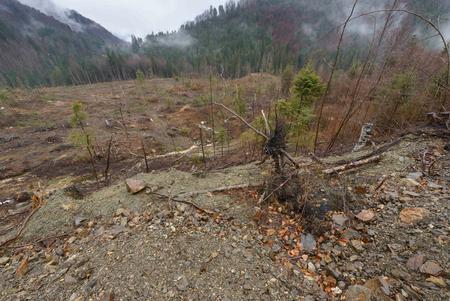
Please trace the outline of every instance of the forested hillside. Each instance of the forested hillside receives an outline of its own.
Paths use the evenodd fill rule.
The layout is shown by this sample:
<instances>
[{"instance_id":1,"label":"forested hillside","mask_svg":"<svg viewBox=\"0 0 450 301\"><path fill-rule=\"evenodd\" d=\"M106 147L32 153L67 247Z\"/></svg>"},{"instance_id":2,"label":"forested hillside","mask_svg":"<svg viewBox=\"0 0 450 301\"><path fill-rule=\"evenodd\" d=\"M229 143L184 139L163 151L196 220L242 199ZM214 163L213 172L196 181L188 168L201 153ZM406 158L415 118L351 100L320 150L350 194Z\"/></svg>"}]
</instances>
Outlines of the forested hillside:
<instances>
[{"instance_id":1,"label":"forested hillside","mask_svg":"<svg viewBox=\"0 0 450 301\"><path fill-rule=\"evenodd\" d=\"M179 31L167 34L161 33L148 35L145 40L134 39L134 50L151 58L151 72L168 76L181 72L203 72L213 66L214 71L226 76L239 77L252 72L281 72L287 64L291 64L298 68L304 66L307 61L319 57L323 59L334 54L342 23L350 12L353 1L345 0L341 1L321 0L317 1L295 0L242 0L236 3L232 1L217 8L212 7L194 20L182 26ZM355 61L362 60L375 28L378 32L383 25L383 19L388 12L379 13L354 20L349 27L341 60L341 67L347 70ZM444 25L450 12L450 2L437 0L425 1L416 0L390 1L367 1L359 1L355 16L372 11L386 9L406 9L420 14L438 24ZM425 38L427 34L435 35L422 20L397 12L389 25L402 34L404 39L409 39L418 33Z\"/></svg>"},{"instance_id":2,"label":"forested hillside","mask_svg":"<svg viewBox=\"0 0 450 301\"><path fill-rule=\"evenodd\" d=\"M116 47L126 44L96 23L82 16L74 11L67 11L66 16L71 26L42 13L15 0L1 0L0 5L0 84L15 86L29 86L86 82L92 77L98 76L95 71L99 69L99 62L92 58L105 52L107 47Z\"/></svg>"},{"instance_id":3,"label":"forested hillside","mask_svg":"<svg viewBox=\"0 0 450 301\"><path fill-rule=\"evenodd\" d=\"M252 0L230 1L218 7L211 7L193 21L186 22L177 32L152 33L144 37L132 37L132 43L130 47L96 23L72 11L65 12L73 27L13 0L5 0L0 3L0 84L14 86L33 86L90 83L135 78L137 70L142 70L145 75L170 77L182 74L219 74L223 77L237 78L253 72L281 73L289 64L297 70L310 61L318 68L328 65L335 53L343 23L350 12L353 0L320 0L316 1L298 0ZM352 20L345 35L339 61L338 68L347 71L360 63L367 54L371 40L380 33L389 11L380 12ZM422 15L442 28L444 32L450 31L449 21L450 1L432 0L388 0L378 1L360 0L353 16L384 9L405 9ZM407 45L414 37L420 45L437 49L443 49L434 31L421 19L401 12L395 12L387 25L390 35L397 43Z\"/></svg>"}]
</instances>

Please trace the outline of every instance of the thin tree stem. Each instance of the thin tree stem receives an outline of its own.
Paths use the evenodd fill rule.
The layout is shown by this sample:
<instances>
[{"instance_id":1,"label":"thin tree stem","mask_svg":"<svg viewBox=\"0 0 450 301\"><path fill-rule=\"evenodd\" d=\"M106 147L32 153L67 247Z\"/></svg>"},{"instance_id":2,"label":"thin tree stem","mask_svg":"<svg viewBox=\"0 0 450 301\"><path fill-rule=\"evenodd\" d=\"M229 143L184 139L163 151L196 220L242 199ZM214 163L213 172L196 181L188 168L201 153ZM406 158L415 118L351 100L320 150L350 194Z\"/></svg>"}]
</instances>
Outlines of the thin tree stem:
<instances>
[{"instance_id":1,"label":"thin tree stem","mask_svg":"<svg viewBox=\"0 0 450 301\"><path fill-rule=\"evenodd\" d=\"M316 153L319 131L322 118L325 101L327 96L328 96L331 86L331 84L338 61L342 44L342 43L346 28L352 17L359 0L355 0L354 4L353 4L351 12L344 24L340 37L332 69L331 70L330 76L328 81L327 84L325 92L321 99L320 107L319 112L319 116L317 122L314 141L314 153Z\"/></svg>"}]
</instances>

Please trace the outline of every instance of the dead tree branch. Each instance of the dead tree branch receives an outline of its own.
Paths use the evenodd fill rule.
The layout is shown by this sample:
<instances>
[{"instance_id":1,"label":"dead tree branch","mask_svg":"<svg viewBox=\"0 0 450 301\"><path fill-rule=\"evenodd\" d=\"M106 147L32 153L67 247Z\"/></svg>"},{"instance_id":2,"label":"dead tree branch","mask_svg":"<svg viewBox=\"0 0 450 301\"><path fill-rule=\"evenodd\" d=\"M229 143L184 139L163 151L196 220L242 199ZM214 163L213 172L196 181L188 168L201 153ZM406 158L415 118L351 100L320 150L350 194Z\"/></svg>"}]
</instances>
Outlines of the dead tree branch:
<instances>
[{"instance_id":1,"label":"dead tree branch","mask_svg":"<svg viewBox=\"0 0 450 301\"><path fill-rule=\"evenodd\" d=\"M105 181L108 185L109 183L109 172L110 164L111 150L113 138L113 135L111 135L111 137L109 141L108 147L108 151L107 158L106 166L104 174Z\"/></svg>"},{"instance_id":2,"label":"dead tree branch","mask_svg":"<svg viewBox=\"0 0 450 301\"><path fill-rule=\"evenodd\" d=\"M19 238L22 233L30 220L33 216L39 209L41 207L36 207L36 208L31 211L31 212L27 217L22 224L22 225L19 230L12 238L8 239L2 243L0 245L0 249L3 248L12 242Z\"/></svg>"},{"instance_id":3,"label":"dead tree branch","mask_svg":"<svg viewBox=\"0 0 450 301\"><path fill-rule=\"evenodd\" d=\"M145 165L146 167L146 173L149 173L149 167L147 159L147 155L144 143L144 141L141 136L141 144L143 152Z\"/></svg>"},{"instance_id":4,"label":"dead tree branch","mask_svg":"<svg viewBox=\"0 0 450 301\"><path fill-rule=\"evenodd\" d=\"M193 207L201 212L206 214L210 216L214 216L215 214L214 212L201 208L200 206L192 202L175 198L172 197L167 195L155 192L150 192L151 194L164 198L168 199L170 201L189 205Z\"/></svg>"},{"instance_id":5,"label":"dead tree branch","mask_svg":"<svg viewBox=\"0 0 450 301\"><path fill-rule=\"evenodd\" d=\"M396 12L405 13L414 16L418 18L427 24L435 30L443 43L443 47L445 51L447 62L446 78L446 82L447 88L450 84L450 55L449 48L446 41L445 37L437 25L436 25L431 21L425 17L417 13L413 12L403 9L380 9L382 10L377 10L361 14L361 15L350 18L344 25L345 27L349 22L359 18L370 15L385 12ZM444 107L447 99L447 93L443 103Z\"/></svg>"},{"instance_id":6,"label":"dead tree branch","mask_svg":"<svg viewBox=\"0 0 450 301\"><path fill-rule=\"evenodd\" d=\"M274 159L277 171L281 172L283 157L286 157L295 167L299 168L299 164L294 160L292 156L287 153L285 149L285 135L284 126L281 121L277 121L276 127L274 132L272 133L270 129L269 124L263 110L262 113L265 124L266 129L269 134L269 136L263 133L254 127L238 114L224 105L219 103L214 103L232 114L240 120L252 130L257 134L264 138L266 142L264 149L267 155L269 155Z\"/></svg>"},{"instance_id":7,"label":"dead tree branch","mask_svg":"<svg viewBox=\"0 0 450 301\"><path fill-rule=\"evenodd\" d=\"M322 118L325 101L327 96L328 96L331 86L331 84L338 61L343 40L346 28L352 17L359 0L355 0L354 4L353 4L351 12L344 24L340 37L335 58L334 61L331 71L329 79L324 93L321 99L318 119L317 122L314 141L314 154L316 151L319 131Z\"/></svg>"},{"instance_id":8,"label":"dead tree branch","mask_svg":"<svg viewBox=\"0 0 450 301\"><path fill-rule=\"evenodd\" d=\"M128 131L125 121L123 114L122 108L122 104L120 104L119 108L121 119L122 125L124 129L128 143L130 143Z\"/></svg>"},{"instance_id":9,"label":"dead tree branch","mask_svg":"<svg viewBox=\"0 0 450 301\"><path fill-rule=\"evenodd\" d=\"M354 161L350 163L336 167L324 170L322 172L328 175L334 174L338 174L345 171L359 167L366 164L378 162L381 160L381 155L378 155L373 157L362 160L356 161Z\"/></svg>"},{"instance_id":10,"label":"dead tree branch","mask_svg":"<svg viewBox=\"0 0 450 301\"><path fill-rule=\"evenodd\" d=\"M232 190L248 188L252 186L253 185L247 184L237 184L239 185L225 186L207 190L192 191L192 192L181 193L175 196L176 197L183 199L195 196L201 194L212 193L228 191Z\"/></svg>"},{"instance_id":11,"label":"dead tree branch","mask_svg":"<svg viewBox=\"0 0 450 301\"><path fill-rule=\"evenodd\" d=\"M269 137L257 129L249 123L243 118L238 114L224 105L219 103L215 103L214 101L214 105L222 107L224 109L236 117L240 120L248 127L254 131L254 132L267 140L269 139Z\"/></svg>"}]
</instances>

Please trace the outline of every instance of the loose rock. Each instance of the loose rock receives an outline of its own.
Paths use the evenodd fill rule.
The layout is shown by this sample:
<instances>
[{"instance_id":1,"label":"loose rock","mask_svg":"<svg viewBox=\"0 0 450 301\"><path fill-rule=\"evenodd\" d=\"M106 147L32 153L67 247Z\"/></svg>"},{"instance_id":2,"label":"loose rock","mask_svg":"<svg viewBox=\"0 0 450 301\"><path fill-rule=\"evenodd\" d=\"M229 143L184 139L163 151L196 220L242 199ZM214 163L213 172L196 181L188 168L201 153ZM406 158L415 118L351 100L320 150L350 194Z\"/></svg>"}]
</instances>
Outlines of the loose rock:
<instances>
[{"instance_id":1,"label":"loose rock","mask_svg":"<svg viewBox=\"0 0 450 301\"><path fill-rule=\"evenodd\" d=\"M333 222L338 225L342 227L343 226L349 221L348 217L343 214L334 214L332 217Z\"/></svg>"},{"instance_id":2,"label":"loose rock","mask_svg":"<svg viewBox=\"0 0 450 301\"><path fill-rule=\"evenodd\" d=\"M400 213L400 219L403 223L412 224L419 222L429 215L429 211L427 209L423 208L404 208Z\"/></svg>"},{"instance_id":3,"label":"loose rock","mask_svg":"<svg viewBox=\"0 0 450 301\"><path fill-rule=\"evenodd\" d=\"M146 186L144 182L140 180L132 179L127 179L126 182L127 191L132 194L136 194L145 189Z\"/></svg>"},{"instance_id":4,"label":"loose rock","mask_svg":"<svg viewBox=\"0 0 450 301\"><path fill-rule=\"evenodd\" d=\"M180 276L176 281L176 287L179 289L177 290L183 291L187 290L187 289L189 285L187 278L183 275L184 276Z\"/></svg>"},{"instance_id":5,"label":"loose rock","mask_svg":"<svg viewBox=\"0 0 450 301\"><path fill-rule=\"evenodd\" d=\"M74 223L75 227L79 227L83 225L86 221L87 219L85 217L81 216L77 216L74 221Z\"/></svg>"},{"instance_id":6,"label":"loose rock","mask_svg":"<svg viewBox=\"0 0 450 301\"><path fill-rule=\"evenodd\" d=\"M420 179L423 175L423 173L419 171L417 172L413 172L409 173L406 177L408 179L416 180L416 181Z\"/></svg>"},{"instance_id":7,"label":"loose rock","mask_svg":"<svg viewBox=\"0 0 450 301\"><path fill-rule=\"evenodd\" d=\"M418 254L409 258L407 262L407 267L411 269L412 270L418 270L423 264L424 260L424 256L420 254Z\"/></svg>"},{"instance_id":8,"label":"loose rock","mask_svg":"<svg viewBox=\"0 0 450 301\"><path fill-rule=\"evenodd\" d=\"M370 301L371 296L371 292L367 287L359 285L352 285L354 286L350 286L345 295L346 296L346 300L365 301Z\"/></svg>"},{"instance_id":9,"label":"loose rock","mask_svg":"<svg viewBox=\"0 0 450 301\"><path fill-rule=\"evenodd\" d=\"M368 210L363 210L355 217L359 219L360 220L366 222L370 221L375 217L375 213L370 209L366 209Z\"/></svg>"},{"instance_id":10,"label":"loose rock","mask_svg":"<svg viewBox=\"0 0 450 301\"><path fill-rule=\"evenodd\" d=\"M420 272L422 272L422 273L436 276L437 275L441 272L442 272L442 269L436 262L432 261L426 261L420 268Z\"/></svg>"},{"instance_id":11,"label":"loose rock","mask_svg":"<svg viewBox=\"0 0 450 301\"><path fill-rule=\"evenodd\" d=\"M432 283L440 287L446 287L447 285L443 278L441 277L436 277L432 276L426 279L427 281Z\"/></svg>"},{"instance_id":12,"label":"loose rock","mask_svg":"<svg viewBox=\"0 0 450 301\"><path fill-rule=\"evenodd\" d=\"M0 266L4 266L5 265L9 262L10 258L8 257L1 257L0 260Z\"/></svg>"},{"instance_id":13,"label":"loose rock","mask_svg":"<svg viewBox=\"0 0 450 301\"><path fill-rule=\"evenodd\" d=\"M309 252L311 252L315 250L316 248L316 241L313 235L309 234L302 234L301 237L301 243L304 251Z\"/></svg>"}]
</instances>

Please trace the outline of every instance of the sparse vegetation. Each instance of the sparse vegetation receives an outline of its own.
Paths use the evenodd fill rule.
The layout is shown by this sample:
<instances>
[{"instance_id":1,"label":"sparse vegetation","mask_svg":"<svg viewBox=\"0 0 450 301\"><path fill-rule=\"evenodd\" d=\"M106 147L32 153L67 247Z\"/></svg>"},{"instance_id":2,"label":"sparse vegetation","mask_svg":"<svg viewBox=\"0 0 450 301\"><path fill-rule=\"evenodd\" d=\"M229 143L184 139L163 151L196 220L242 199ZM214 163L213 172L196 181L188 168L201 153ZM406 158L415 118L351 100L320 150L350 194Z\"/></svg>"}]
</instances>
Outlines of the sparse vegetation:
<instances>
[{"instance_id":1,"label":"sparse vegetation","mask_svg":"<svg viewBox=\"0 0 450 301\"><path fill-rule=\"evenodd\" d=\"M136 72L136 80L139 86L142 86L143 85L145 80L145 76L144 72L140 69L139 68Z\"/></svg>"},{"instance_id":2,"label":"sparse vegetation","mask_svg":"<svg viewBox=\"0 0 450 301\"><path fill-rule=\"evenodd\" d=\"M243 116L244 116L247 110L247 104L243 96L245 92L243 87L239 85L236 85L235 88L235 93L233 105L235 112Z\"/></svg>"},{"instance_id":3,"label":"sparse vegetation","mask_svg":"<svg viewBox=\"0 0 450 301\"><path fill-rule=\"evenodd\" d=\"M0 106L14 106L16 103L11 93L8 89L1 89L0 87Z\"/></svg>"},{"instance_id":4,"label":"sparse vegetation","mask_svg":"<svg viewBox=\"0 0 450 301\"><path fill-rule=\"evenodd\" d=\"M297 153L300 146L310 145L310 135L308 132L310 123L314 116L314 101L323 94L325 88L319 76L315 73L310 65L309 65L299 71L294 80L291 89L292 97L288 100L283 100L278 103L278 108L280 112L288 121L291 135L295 141L295 152ZM305 137L309 137L306 140ZM302 140L302 135L304 136Z\"/></svg>"},{"instance_id":5,"label":"sparse vegetation","mask_svg":"<svg viewBox=\"0 0 450 301\"><path fill-rule=\"evenodd\" d=\"M291 86L292 88L292 84L294 77L294 73L293 66L291 65L287 65L289 66L286 66L282 74L281 79L281 92L284 97L288 97L290 92Z\"/></svg>"},{"instance_id":6,"label":"sparse vegetation","mask_svg":"<svg viewBox=\"0 0 450 301\"><path fill-rule=\"evenodd\" d=\"M95 165L95 160L96 154L95 150L93 146L92 135L89 131L85 126L84 123L87 118L87 115L84 110L81 102L77 101L72 104L72 112L71 123L73 128L70 135L70 139L73 144L81 148L85 148L88 152L91 164L93 174L95 177L98 185L99 180Z\"/></svg>"}]
</instances>

